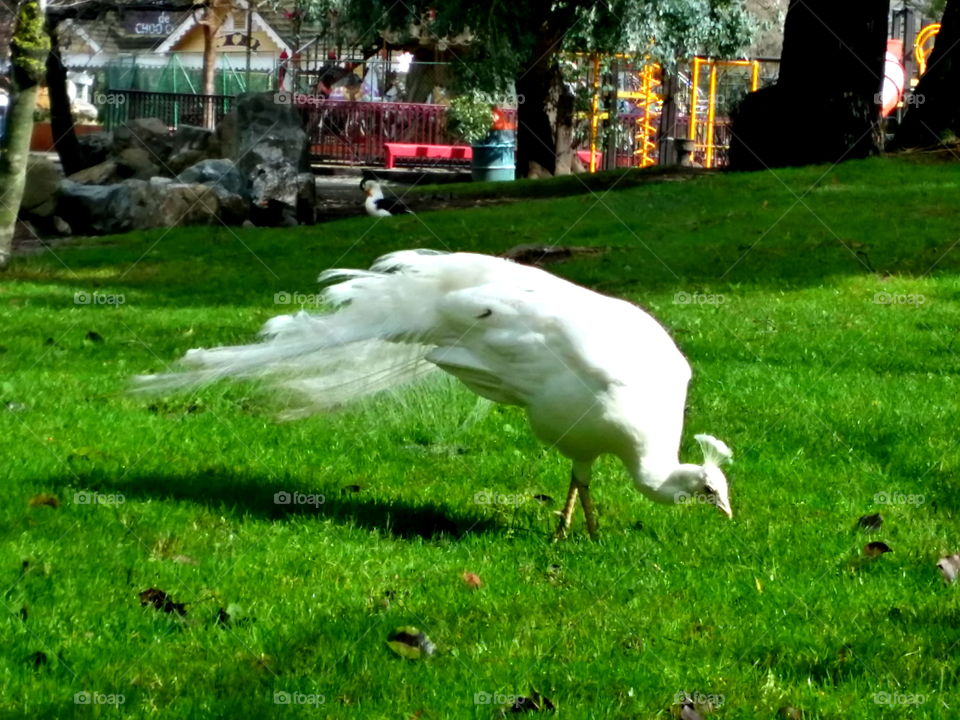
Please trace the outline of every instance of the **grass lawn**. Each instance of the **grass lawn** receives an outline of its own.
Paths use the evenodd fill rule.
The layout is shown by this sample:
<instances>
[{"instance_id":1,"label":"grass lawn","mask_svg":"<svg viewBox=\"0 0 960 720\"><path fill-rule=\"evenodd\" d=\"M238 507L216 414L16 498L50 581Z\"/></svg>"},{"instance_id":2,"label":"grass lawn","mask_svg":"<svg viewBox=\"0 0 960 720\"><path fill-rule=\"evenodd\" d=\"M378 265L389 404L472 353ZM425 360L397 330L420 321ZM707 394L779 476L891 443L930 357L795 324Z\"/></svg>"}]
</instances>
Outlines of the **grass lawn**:
<instances>
[{"instance_id":1,"label":"grass lawn","mask_svg":"<svg viewBox=\"0 0 960 720\"><path fill-rule=\"evenodd\" d=\"M317 718L493 718L512 698L540 693L566 718L665 718L678 716L678 693L711 703L707 718L956 718L960 704L960 593L937 573L937 559L960 549L960 339L958 166L876 159L839 166L695 178L508 205L375 220L366 216L316 227L278 230L182 229L94 239L19 260L0 287L0 575L3 618L0 717ZM414 247L496 252L531 241L608 248L552 268L566 278L641 303L668 327L694 368L681 458L700 462L692 434L712 432L733 447L736 463L728 469L735 519L704 506L656 506L642 499L614 461L601 463L593 485L601 520L601 542L588 541L579 512L569 541L548 542L569 479L567 461L534 441L520 411L481 403L464 388L439 380L396 399L371 401L349 412L277 424L251 388L235 385L157 401L122 394L129 375L161 370L190 347L249 341L266 318L313 302L317 272L329 266L364 266L384 251ZM385 643L392 632L408 625L426 632L437 651L419 662L397 657ZM873 533L856 528L859 516L880 512L884 524ZM867 559L864 545L884 541L894 552ZM167 595L144 608L139 594L153 587ZM296 493L297 504L276 504L276 493Z\"/></svg>"}]
</instances>

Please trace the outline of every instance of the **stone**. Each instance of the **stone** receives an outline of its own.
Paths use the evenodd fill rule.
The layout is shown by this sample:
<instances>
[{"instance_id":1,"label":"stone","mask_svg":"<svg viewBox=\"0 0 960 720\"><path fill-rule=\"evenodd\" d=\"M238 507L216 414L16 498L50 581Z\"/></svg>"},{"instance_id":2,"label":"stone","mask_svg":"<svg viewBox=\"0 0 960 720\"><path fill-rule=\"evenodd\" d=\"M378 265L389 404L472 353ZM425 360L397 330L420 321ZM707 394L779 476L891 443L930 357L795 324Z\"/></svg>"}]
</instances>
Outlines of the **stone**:
<instances>
[{"instance_id":1,"label":"stone","mask_svg":"<svg viewBox=\"0 0 960 720\"><path fill-rule=\"evenodd\" d=\"M117 163L111 160L108 160L80 171L69 176L68 179L73 182L83 185L102 185L111 184L117 182L121 179L118 172Z\"/></svg>"},{"instance_id":2,"label":"stone","mask_svg":"<svg viewBox=\"0 0 960 720\"><path fill-rule=\"evenodd\" d=\"M52 161L43 156L37 155L30 155L28 161L24 188L20 206L21 211L37 217L48 217L52 215L56 208L60 179L60 170Z\"/></svg>"},{"instance_id":3,"label":"stone","mask_svg":"<svg viewBox=\"0 0 960 720\"><path fill-rule=\"evenodd\" d=\"M316 221L316 207L317 203L316 178L311 172L297 174L297 184L298 190L297 194L296 213L297 219L299 224L314 224Z\"/></svg>"},{"instance_id":4,"label":"stone","mask_svg":"<svg viewBox=\"0 0 960 720\"><path fill-rule=\"evenodd\" d=\"M221 203L215 191L206 185L173 183L165 187L156 206L156 215L153 227L175 227L193 225L210 225L219 224L218 218L221 210Z\"/></svg>"},{"instance_id":5,"label":"stone","mask_svg":"<svg viewBox=\"0 0 960 720\"><path fill-rule=\"evenodd\" d=\"M73 231L69 223L58 216L54 216L52 219L53 228L56 233L62 236L69 236L73 234Z\"/></svg>"},{"instance_id":6,"label":"stone","mask_svg":"<svg viewBox=\"0 0 960 720\"><path fill-rule=\"evenodd\" d=\"M157 163L157 158L148 150L143 147L129 147L118 153L115 160L118 174L122 177L143 180L147 180L156 175L160 174L161 170Z\"/></svg>"},{"instance_id":7,"label":"stone","mask_svg":"<svg viewBox=\"0 0 960 720\"><path fill-rule=\"evenodd\" d=\"M172 135L172 153L177 154L186 151L196 151L202 153L201 159L219 157L220 145L216 132L202 127L187 125L179 125Z\"/></svg>"},{"instance_id":8,"label":"stone","mask_svg":"<svg viewBox=\"0 0 960 720\"><path fill-rule=\"evenodd\" d=\"M100 185L90 185L82 184L66 179L61 182L57 212L58 216L70 218L72 230L80 234L107 234L128 232L132 227L131 192L129 187L122 184Z\"/></svg>"},{"instance_id":9,"label":"stone","mask_svg":"<svg viewBox=\"0 0 960 720\"><path fill-rule=\"evenodd\" d=\"M177 181L183 183L194 183L212 186L219 186L229 193L239 195L246 195L246 189L244 179L236 167L233 161L225 159L208 159L200 162L181 172L177 177Z\"/></svg>"},{"instance_id":10,"label":"stone","mask_svg":"<svg viewBox=\"0 0 960 720\"><path fill-rule=\"evenodd\" d=\"M127 148L142 148L147 150L156 162L165 162L172 153L173 142L169 129L164 122L156 118L141 118L132 120L116 128L113 132L114 139L112 151L114 155L118 155Z\"/></svg>"},{"instance_id":11,"label":"stone","mask_svg":"<svg viewBox=\"0 0 960 720\"><path fill-rule=\"evenodd\" d=\"M165 170L175 177L185 170L202 161L207 157L206 153L202 150L196 149L184 149L171 155L165 166Z\"/></svg>"},{"instance_id":12,"label":"stone","mask_svg":"<svg viewBox=\"0 0 960 720\"><path fill-rule=\"evenodd\" d=\"M77 135L77 139L80 146L80 156L85 168L95 166L106 161L112 150L114 140L112 132L97 132Z\"/></svg>"},{"instance_id":13,"label":"stone","mask_svg":"<svg viewBox=\"0 0 960 720\"><path fill-rule=\"evenodd\" d=\"M235 160L242 173L249 174L257 165L282 161L293 166L297 173L309 170L308 153L308 136L302 126L300 114L289 104L276 102L274 92L242 94L236 101L235 139L226 137L226 144L234 148L235 155L231 156Z\"/></svg>"}]
</instances>

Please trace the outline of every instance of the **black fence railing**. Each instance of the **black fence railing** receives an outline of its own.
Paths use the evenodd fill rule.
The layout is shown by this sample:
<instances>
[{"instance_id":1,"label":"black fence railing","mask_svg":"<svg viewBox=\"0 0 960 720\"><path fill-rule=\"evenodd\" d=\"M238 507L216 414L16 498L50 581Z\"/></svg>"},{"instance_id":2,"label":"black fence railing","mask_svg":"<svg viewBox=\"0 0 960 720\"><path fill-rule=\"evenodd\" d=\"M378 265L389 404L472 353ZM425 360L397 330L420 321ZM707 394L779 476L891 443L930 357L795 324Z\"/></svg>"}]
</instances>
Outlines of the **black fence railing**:
<instances>
[{"instance_id":1,"label":"black fence railing","mask_svg":"<svg viewBox=\"0 0 960 720\"><path fill-rule=\"evenodd\" d=\"M104 104L104 124L109 131L131 120L141 118L158 118L173 128L183 125L205 126L218 123L232 108L235 98L227 95L206 95L183 93L164 93L136 90L108 90L100 95Z\"/></svg>"}]
</instances>

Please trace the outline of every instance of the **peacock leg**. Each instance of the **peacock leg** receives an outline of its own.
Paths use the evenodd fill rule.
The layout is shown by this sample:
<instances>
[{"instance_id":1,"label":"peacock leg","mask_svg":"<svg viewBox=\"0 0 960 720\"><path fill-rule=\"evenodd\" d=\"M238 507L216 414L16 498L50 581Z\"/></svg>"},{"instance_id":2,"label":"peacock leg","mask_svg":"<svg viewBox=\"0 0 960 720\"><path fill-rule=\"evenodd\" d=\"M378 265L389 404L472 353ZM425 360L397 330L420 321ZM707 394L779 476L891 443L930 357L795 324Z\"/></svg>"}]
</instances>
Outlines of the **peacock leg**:
<instances>
[{"instance_id":1,"label":"peacock leg","mask_svg":"<svg viewBox=\"0 0 960 720\"><path fill-rule=\"evenodd\" d=\"M588 532L592 540L598 540L597 523L595 509L590 493L589 486L580 484L579 487L579 492L581 503L583 507Z\"/></svg>"},{"instance_id":2,"label":"peacock leg","mask_svg":"<svg viewBox=\"0 0 960 720\"><path fill-rule=\"evenodd\" d=\"M575 474L571 472L571 480L565 504L560 514L560 523L554 535L554 541L560 540L566 537L572 521L572 517L574 512L578 495L578 491L580 486Z\"/></svg>"}]
</instances>

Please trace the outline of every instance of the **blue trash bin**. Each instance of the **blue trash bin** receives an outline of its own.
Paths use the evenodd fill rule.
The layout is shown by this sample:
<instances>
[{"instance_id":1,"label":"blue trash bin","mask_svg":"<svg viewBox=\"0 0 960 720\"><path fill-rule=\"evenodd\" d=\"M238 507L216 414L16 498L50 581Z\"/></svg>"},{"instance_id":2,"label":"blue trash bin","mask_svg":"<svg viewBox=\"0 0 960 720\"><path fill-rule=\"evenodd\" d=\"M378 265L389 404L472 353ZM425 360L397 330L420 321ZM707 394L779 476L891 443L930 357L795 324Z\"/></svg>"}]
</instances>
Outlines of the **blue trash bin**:
<instances>
[{"instance_id":1,"label":"blue trash bin","mask_svg":"<svg viewBox=\"0 0 960 720\"><path fill-rule=\"evenodd\" d=\"M483 141L472 146L472 156L471 173L473 181L510 181L515 179L515 132L511 130L492 130Z\"/></svg>"}]
</instances>

